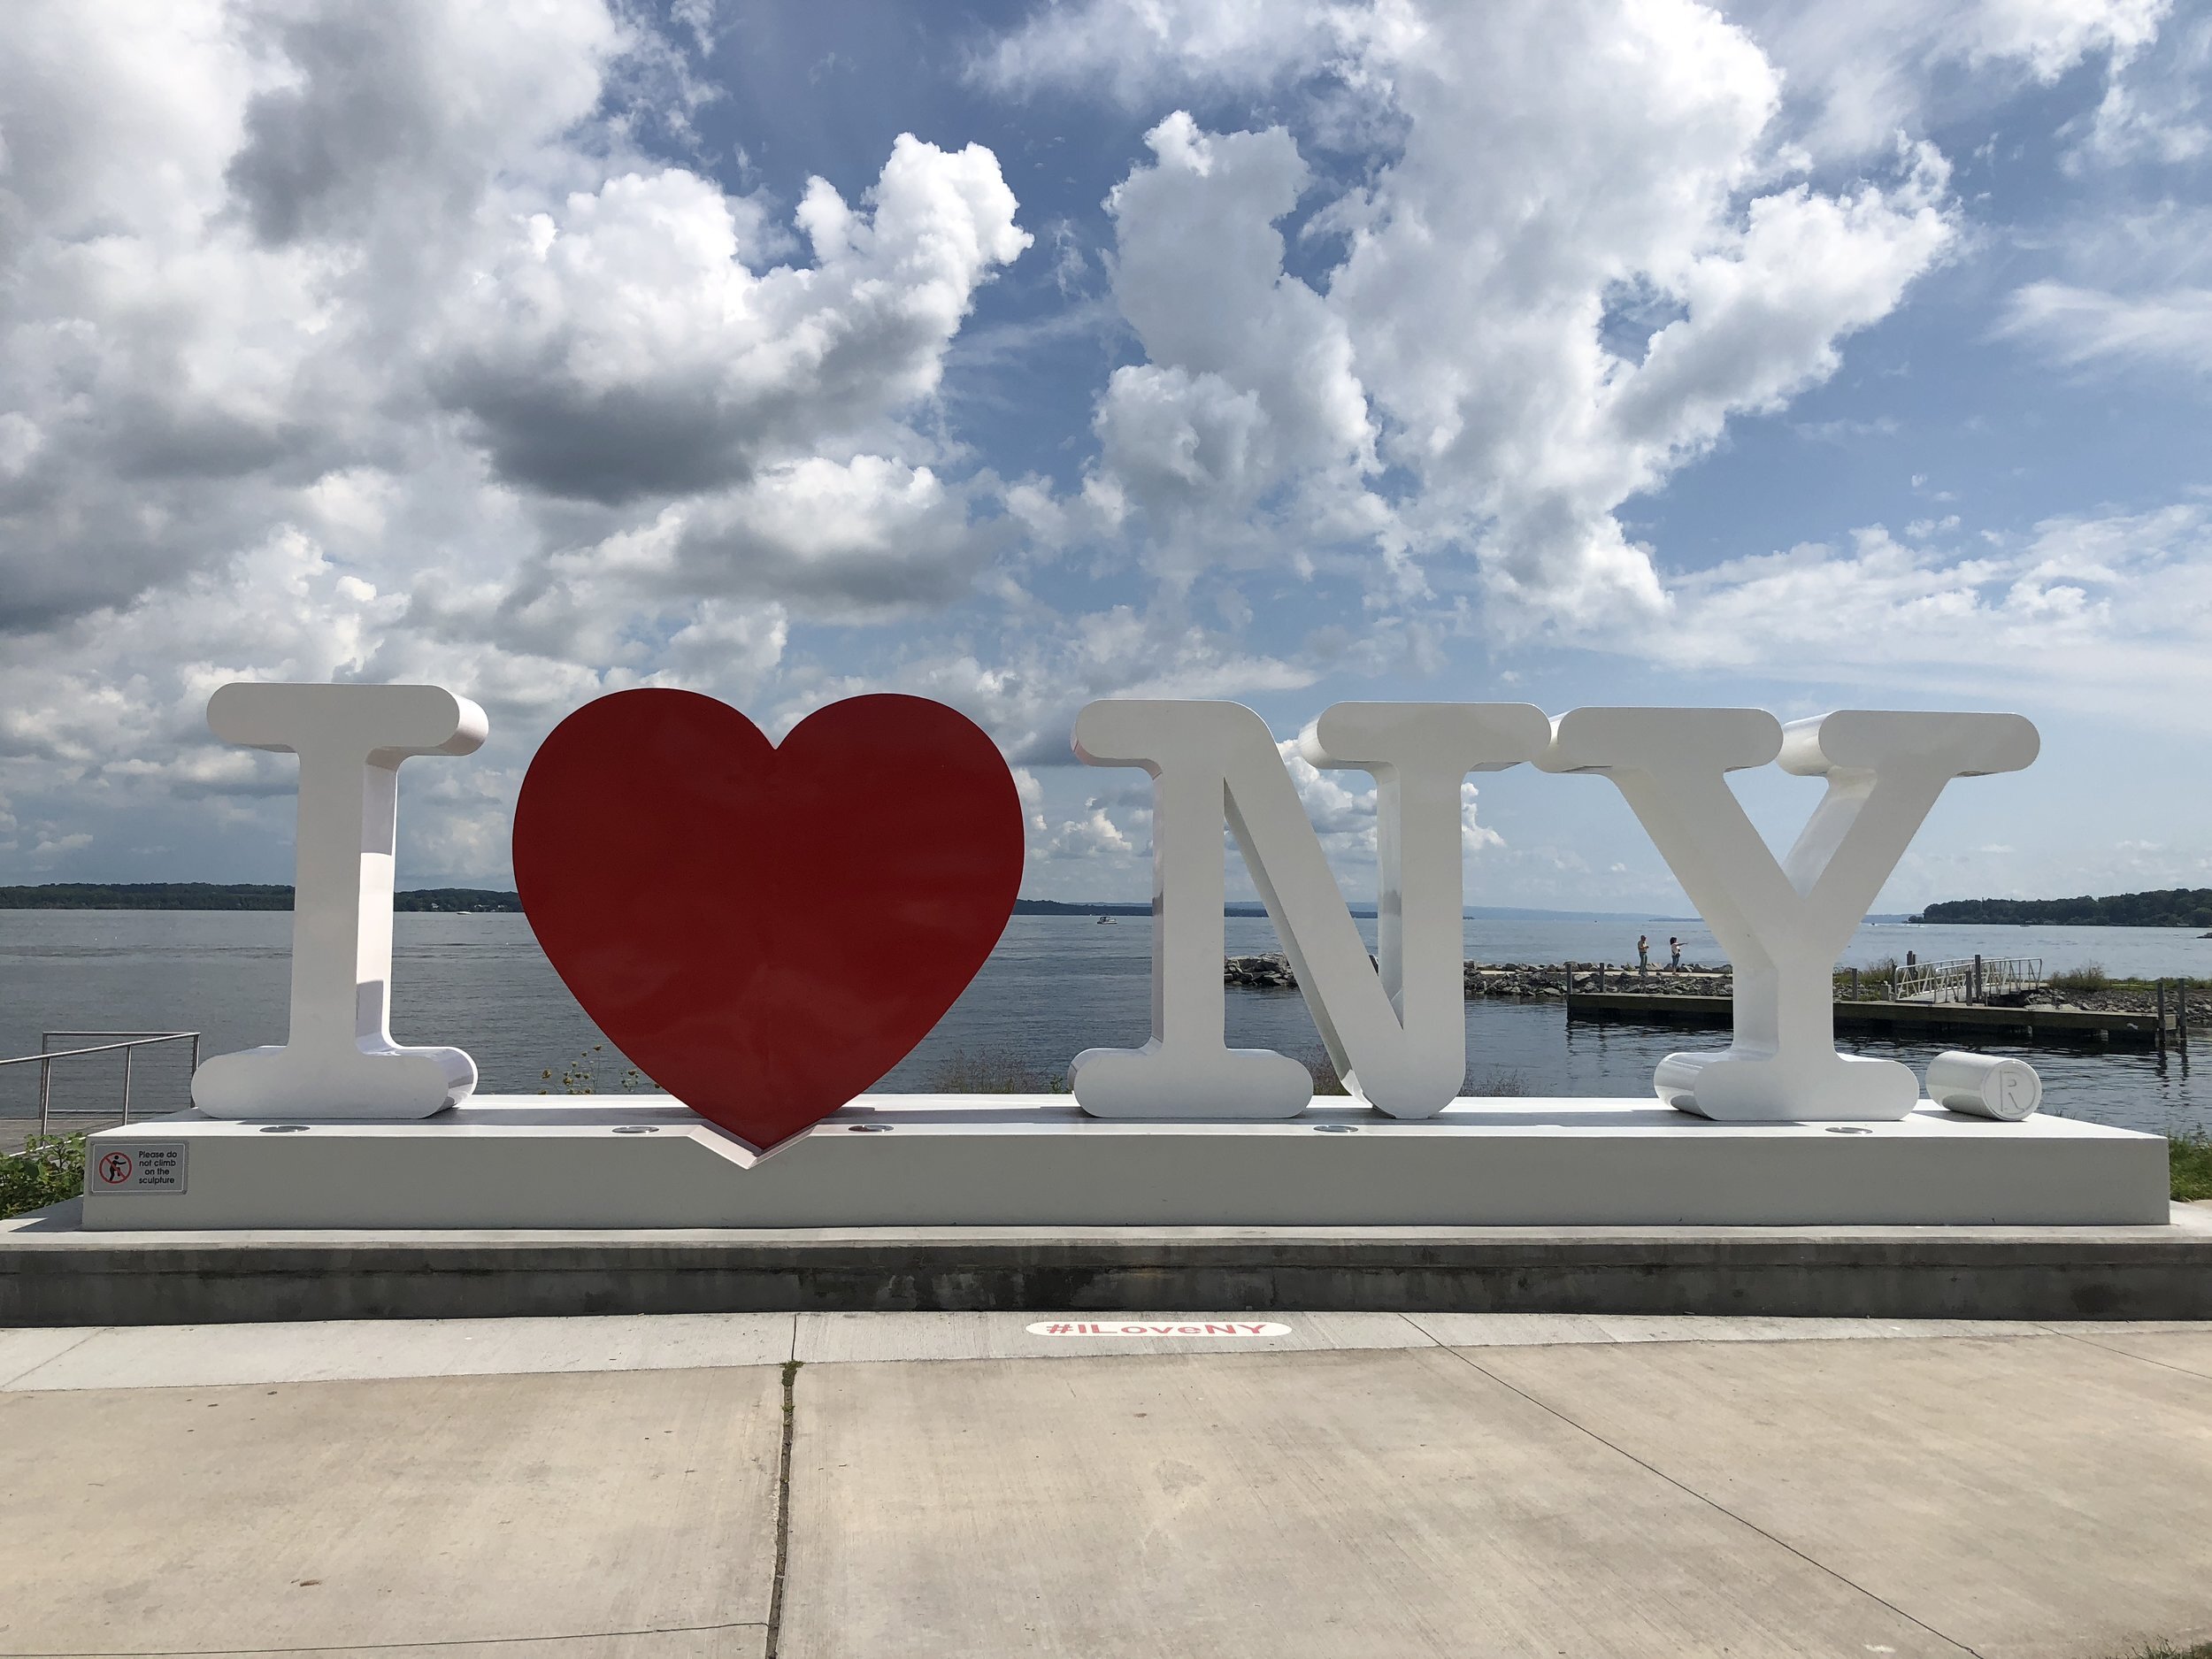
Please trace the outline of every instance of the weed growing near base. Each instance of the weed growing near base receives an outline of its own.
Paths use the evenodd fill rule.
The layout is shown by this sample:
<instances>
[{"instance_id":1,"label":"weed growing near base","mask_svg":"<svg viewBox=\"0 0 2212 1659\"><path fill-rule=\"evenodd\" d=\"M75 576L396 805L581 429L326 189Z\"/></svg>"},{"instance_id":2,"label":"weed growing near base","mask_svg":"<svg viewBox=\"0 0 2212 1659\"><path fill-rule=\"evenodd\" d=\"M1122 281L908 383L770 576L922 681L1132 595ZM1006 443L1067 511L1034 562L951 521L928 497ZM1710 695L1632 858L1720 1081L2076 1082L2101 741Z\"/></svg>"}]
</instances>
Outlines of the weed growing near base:
<instances>
[{"instance_id":1,"label":"weed growing near base","mask_svg":"<svg viewBox=\"0 0 2212 1659\"><path fill-rule=\"evenodd\" d=\"M593 1056L604 1054L607 1046L602 1042L565 1065L558 1079L561 1092L570 1094L591 1094L601 1092L594 1071ZM636 1066L627 1066L620 1072L618 1087L621 1092L636 1092L645 1087L646 1079ZM554 1082L554 1073L549 1069L541 1072L541 1079L549 1084ZM554 1093L551 1087L541 1087L537 1092L541 1094Z\"/></svg>"},{"instance_id":2,"label":"weed growing near base","mask_svg":"<svg viewBox=\"0 0 2212 1659\"><path fill-rule=\"evenodd\" d=\"M959 1049L939 1063L921 1092L954 1094L1058 1094L1067 1092L1064 1073L1041 1071L1012 1055L995 1050L973 1055Z\"/></svg>"},{"instance_id":3,"label":"weed growing near base","mask_svg":"<svg viewBox=\"0 0 2212 1659\"><path fill-rule=\"evenodd\" d=\"M87 1136L80 1133L59 1136L29 1136L22 1153L0 1156L0 1218L19 1215L81 1195L83 1191Z\"/></svg>"},{"instance_id":4,"label":"weed growing near base","mask_svg":"<svg viewBox=\"0 0 2212 1659\"><path fill-rule=\"evenodd\" d=\"M2172 1200L2178 1202L2212 1199L2212 1138L2199 1131L2169 1140L2170 1173Z\"/></svg>"}]
</instances>

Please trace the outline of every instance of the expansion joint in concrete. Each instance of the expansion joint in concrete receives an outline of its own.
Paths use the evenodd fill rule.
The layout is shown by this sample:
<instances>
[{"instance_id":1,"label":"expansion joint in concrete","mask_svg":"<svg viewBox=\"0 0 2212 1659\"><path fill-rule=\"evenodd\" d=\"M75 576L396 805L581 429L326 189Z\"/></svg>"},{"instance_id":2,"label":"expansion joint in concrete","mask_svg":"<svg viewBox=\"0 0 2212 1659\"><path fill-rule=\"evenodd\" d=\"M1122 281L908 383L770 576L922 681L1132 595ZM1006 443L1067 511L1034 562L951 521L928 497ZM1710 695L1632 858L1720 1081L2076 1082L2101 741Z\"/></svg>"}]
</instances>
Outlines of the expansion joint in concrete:
<instances>
[{"instance_id":1,"label":"expansion joint in concrete","mask_svg":"<svg viewBox=\"0 0 2212 1659\"><path fill-rule=\"evenodd\" d=\"M2200 1381L2212 1383L2212 1376L2204 1371L2122 1348L2100 1341L2080 1331L2060 1329L2045 1324L2044 1328L2055 1334L2110 1354L2189 1377Z\"/></svg>"},{"instance_id":2,"label":"expansion joint in concrete","mask_svg":"<svg viewBox=\"0 0 2212 1659\"><path fill-rule=\"evenodd\" d=\"M1445 1351L1541 1411L1635 1464L1695 1501L1764 1539L1819 1572L1873 1601L1971 1659L1984 1659L1978 1650L1894 1603L1698 1489L1484 1365L1465 1349L1448 1347Z\"/></svg>"},{"instance_id":3,"label":"expansion joint in concrete","mask_svg":"<svg viewBox=\"0 0 2212 1659\"><path fill-rule=\"evenodd\" d=\"M795 1428L795 1380L803 1363L795 1357L786 1360L781 1369L781 1423L777 1486L777 1505L774 1541L774 1567L764 1650L764 1659L778 1659L787 1582L791 1513L791 1466Z\"/></svg>"}]
</instances>

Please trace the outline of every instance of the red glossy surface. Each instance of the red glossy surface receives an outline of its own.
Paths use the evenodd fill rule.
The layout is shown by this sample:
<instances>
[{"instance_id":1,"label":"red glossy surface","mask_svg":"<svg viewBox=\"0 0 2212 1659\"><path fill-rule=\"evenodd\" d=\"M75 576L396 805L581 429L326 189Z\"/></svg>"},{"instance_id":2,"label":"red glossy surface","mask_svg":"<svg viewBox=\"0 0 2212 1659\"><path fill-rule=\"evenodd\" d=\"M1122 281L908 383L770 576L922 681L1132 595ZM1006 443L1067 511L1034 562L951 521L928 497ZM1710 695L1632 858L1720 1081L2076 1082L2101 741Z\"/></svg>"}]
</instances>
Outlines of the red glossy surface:
<instances>
[{"instance_id":1,"label":"red glossy surface","mask_svg":"<svg viewBox=\"0 0 2212 1659\"><path fill-rule=\"evenodd\" d=\"M557 726L534 758L519 795L512 841L515 874L525 912L554 966L595 1021L655 1082L707 1118L763 1151L813 1124L878 1081L927 1033L976 972L999 938L1018 892L1024 855L1023 821L1012 776L991 739L956 710L925 699L891 695L855 697L817 711L775 747L737 710L696 693L642 688L599 698Z\"/></svg>"}]
</instances>

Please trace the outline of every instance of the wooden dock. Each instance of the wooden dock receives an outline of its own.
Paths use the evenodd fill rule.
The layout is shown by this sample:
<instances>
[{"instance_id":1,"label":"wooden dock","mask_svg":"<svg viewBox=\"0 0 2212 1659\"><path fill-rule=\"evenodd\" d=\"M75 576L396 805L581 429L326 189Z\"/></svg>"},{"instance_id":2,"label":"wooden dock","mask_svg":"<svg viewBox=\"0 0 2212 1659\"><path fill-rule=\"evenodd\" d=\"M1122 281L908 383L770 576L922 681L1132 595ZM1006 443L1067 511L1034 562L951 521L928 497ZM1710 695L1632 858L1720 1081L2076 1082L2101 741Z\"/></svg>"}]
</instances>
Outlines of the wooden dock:
<instances>
[{"instance_id":1,"label":"wooden dock","mask_svg":"<svg viewBox=\"0 0 2212 1659\"><path fill-rule=\"evenodd\" d=\"M1987 1006L1970 1003L1839 1000L1833 1004L1837 1030L1952 1031L1965 1033L2068 1042L2121 1042L2148 1047L2160 1044L2162 1019L2158 1014ZM1566 1002L1569 1019L1637 1021L1727 1025L1732 1019L1732 999L1727 996L1610 990L1603 992L1576 991ZM2185 1040L2185 1033L2170 1012L2162 1020L2166 1041Z\"/></svg>"}]
</instances>

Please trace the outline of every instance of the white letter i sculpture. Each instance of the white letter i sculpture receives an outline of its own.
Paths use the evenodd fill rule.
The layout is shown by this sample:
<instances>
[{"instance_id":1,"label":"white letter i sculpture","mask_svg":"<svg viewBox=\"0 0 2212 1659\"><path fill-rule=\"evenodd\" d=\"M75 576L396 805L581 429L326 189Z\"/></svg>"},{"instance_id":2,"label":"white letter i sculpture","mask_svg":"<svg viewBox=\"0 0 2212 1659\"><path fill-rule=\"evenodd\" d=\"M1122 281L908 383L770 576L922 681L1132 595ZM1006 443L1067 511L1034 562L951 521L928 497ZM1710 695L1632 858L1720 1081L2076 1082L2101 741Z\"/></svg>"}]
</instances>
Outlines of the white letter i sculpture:
<instances>
[{"instance_id":1,"label":"white letter i sculpture","mask_svg":"<svg viewBox=\"0 0 2212 1659\"><path fill-rule=\"evenodd\" d=\"M478 1073L471 1056L455 1047L399 1047L388 1033L397 770L407 756L471 753L488 735L488 718L479 706L437 687L236 683L219 687L209 703L208 721L217 736L235 743L300 756L289 1035L287 1043L216 1056L202 1064L192 1080L193 1103L205 1115L224 1119L407 1119L426 1118L468 1096Z\"/></svg>"}]
</instances>

